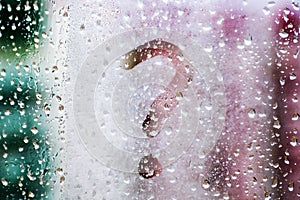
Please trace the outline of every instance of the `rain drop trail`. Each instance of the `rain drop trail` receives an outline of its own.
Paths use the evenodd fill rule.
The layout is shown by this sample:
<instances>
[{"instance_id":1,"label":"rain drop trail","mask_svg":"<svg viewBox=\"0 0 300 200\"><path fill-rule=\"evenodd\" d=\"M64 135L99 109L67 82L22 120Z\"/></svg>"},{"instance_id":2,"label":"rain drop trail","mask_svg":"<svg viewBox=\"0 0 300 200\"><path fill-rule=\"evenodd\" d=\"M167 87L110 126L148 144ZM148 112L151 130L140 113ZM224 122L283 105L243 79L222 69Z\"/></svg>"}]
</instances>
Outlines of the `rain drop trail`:
<instances>
[{"instance_id":1,"label":"rain drop trail","mask_svg":"<svg viewBox=\"0 0 300 200\"><path fill-rule=\"evenodd\" d=\"M280 125L279 129L274 130L278 135L278 143L274 151L276 162L279 162L278 174L280 186L276 188L280 199L296 199L300 197L300 146L299 142L300 136L300 105L299 101L300 87L299 83L300 69L299 45L300 35L300 17L299 10L295 10L292 6L287 7L282 7L275 16L274 23L276 53L274 67L274 75L277 82L277 102L278 106L276 110L276 114ZM284 80L284 84L280 84L280 80Z\"/></svg>"},{"instance_id":2,"label":"rain drop trail","mask_svg":"<svg viewBox=\"0 0 300 200\"><path fill-rule=\"evenodd\" d=\"M180 49L175 45L171 43L164 41L160 39L155 39L135 48L135 49L129 52L122 56L121 67L127 70L132 69L140 63L150 59L156 56L162 56L168 58L171 62L176 70L176 74L172 80L162 93L154 100L150 107L149 112L146 117L141 127L148 137L153 137L159 134L161 127L162 129L163 122L169 115L172 110L178 105L178 97L181 97L184 90L192 80L193 74L193 67L183 55Z\"/></svg>"}]
</instances>

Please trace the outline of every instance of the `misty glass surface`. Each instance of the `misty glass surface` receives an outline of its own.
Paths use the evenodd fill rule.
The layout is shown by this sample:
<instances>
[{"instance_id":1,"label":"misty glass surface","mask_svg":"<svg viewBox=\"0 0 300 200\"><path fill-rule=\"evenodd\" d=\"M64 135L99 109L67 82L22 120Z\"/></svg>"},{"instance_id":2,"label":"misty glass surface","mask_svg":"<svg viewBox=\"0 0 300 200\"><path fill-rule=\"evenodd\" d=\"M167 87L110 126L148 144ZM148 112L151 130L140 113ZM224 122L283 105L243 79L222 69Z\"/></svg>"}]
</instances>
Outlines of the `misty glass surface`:
<instances>
[{"instance_id":1,"label":"misty glass surface","mask_svg":"<svg viewBox=\"0 0 300 200\"><path fill-rule=\"evenodd\" d=\"M0 151L2 156L0 160L0 199L136 199L178 199L300 199L300 148L299 139L300 119L299 86L300 66L300 0L277 1L223 0L198 0L183 1L171 0L153 1L131 0L126 1L90 0L75 1L67 0L1 0L0 6Z\"/></svg>"}]
</instances>

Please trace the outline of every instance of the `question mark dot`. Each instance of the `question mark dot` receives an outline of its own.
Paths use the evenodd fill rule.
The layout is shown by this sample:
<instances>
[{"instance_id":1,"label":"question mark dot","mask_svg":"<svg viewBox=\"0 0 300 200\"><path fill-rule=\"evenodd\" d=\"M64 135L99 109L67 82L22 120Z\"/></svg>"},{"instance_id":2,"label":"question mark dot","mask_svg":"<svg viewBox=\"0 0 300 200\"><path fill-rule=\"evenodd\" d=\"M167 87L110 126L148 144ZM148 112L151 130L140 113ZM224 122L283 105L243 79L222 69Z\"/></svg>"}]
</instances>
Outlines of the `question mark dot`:
<instances>
[{"instance_id":1,"label":"question mark dot","mask_svg":"<svg viewBox=\"0 0 300 200\"><path fill-rule=\"evenodd\" d=\"M138 170L139 175L146 179L153 178L151 177L159 176L162 171L162 167L157 158L153 157L151 153L150 155L145 156L141 159L139 163Z\"/></svg>"}]
</instances>

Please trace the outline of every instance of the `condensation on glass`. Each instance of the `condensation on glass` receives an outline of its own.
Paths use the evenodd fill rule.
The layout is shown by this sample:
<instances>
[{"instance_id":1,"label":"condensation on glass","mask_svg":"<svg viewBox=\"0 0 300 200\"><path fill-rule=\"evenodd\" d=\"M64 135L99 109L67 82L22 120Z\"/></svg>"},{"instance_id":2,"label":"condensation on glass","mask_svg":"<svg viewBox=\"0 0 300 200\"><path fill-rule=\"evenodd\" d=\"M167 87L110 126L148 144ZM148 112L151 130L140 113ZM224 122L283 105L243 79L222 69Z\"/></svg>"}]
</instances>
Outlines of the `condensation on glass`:
<instances>
[{"instance_id":1,"label":"condensation on glass","mask_svg":"<svg viewBox=\"0 0 300 200\"><path fill-rule=\"evenodd\" d=\"M295 199L300 197L299 182L299 99L299 1L266 1L257 2L232 0L228 1L115 1L93 0L76 4L70 1L70 39L68 44L70 63L70 108L67 112L72 114L66 130L69 144L67 153L68 173L64 190L66 198L125 199Z\"/></svg>"},{"instance_id":2,"label":"condensation on glass","mask_svg":"<svg viewBox=\"0 0 300 200\"><path fill-rule=\"evenodd\" d=\"M300 58L299 54L300 22L299 0L279 1L264 0L259 2L230 0L194 1L149 1L133 0L129 1L85 0L76 2L69 0L1 0L0 5L0 149L1 153L0 166L0 199L296 199L300 197L299 122L300 118L299 91Z\"/></svg>"}]
</instances>

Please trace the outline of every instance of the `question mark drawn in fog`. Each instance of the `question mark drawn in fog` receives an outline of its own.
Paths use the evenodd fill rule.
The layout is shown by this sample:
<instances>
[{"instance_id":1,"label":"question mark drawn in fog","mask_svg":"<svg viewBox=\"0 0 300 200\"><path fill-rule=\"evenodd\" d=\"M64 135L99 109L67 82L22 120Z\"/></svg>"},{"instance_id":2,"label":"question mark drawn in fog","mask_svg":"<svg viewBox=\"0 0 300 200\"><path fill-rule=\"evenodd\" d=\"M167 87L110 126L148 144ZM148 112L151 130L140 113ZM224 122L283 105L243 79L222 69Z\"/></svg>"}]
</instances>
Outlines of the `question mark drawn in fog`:
<instances>
[{"instance_id":1,"label":"question mark drawn in fog","mask_svg":"<svg viewBox=\"0 0 300 200\"><path fill-rule=\"evenodd\" d=\"M72 106L76 131L86 149L89 154L107 168L129 173L141 173L137 166L149 162L156 166L158 171L175 162L188 151L192 144L197 146L200 157L204 157L214 144L224 125L225 108L224 104L225 100L222 76L214 64L198 43L174 32L167 32L149 28L122 33L107 40L91 51L79 70L75 81ZM169 105L163 106L161 102L170 103L157 98L152 100L160 105L153 104L150 108L147 116L147 111L142 115L141 127L137 127L128 122L128 114L131 100L143 84L147 87L153 83L155 87L150 90L163 86L161 97L173 98L174 102L171 107ZM146 60L146 54L149 58L160 55L165 58L169 58L172 63L161 68L157 67L129 69ZM164 143L162 139L153 144L149 143L159 132L164 127L168 129L168 123L164 124L166 120L179 122L170 127L177 134L172 134L172 142ZM161 122L155 126L151 122L151 113L155 108L162 109ZM159 148L149 148L144 144L159 145ZM167 70L174 65L175 70L171 73ZM124 63L125 70L120 67L120 61ZM198 133L202 136L195 141ZM146 137L141 137L140 133L144 133ZM123 59L127 56L131 57L132 59ZM163 41L154 38L164 38ZM131 123L136 118L130 118ZM123 102L128 102L127 107ZM184 57L180 51L184 51ZM180 99L180 107L177 106ZM163 139L171 139L164 136ZM190 62L186 61L187 56ZM150 179L151 174L147 173ZM131 53L135 51L139 54ZM130 133L130 138L126 135ZM193 64L193 70L190 64ZM158 112L152 114L157 115Z\"/></svg>"},{"instance_id":2,"label":"question mark drawn in fog","mask_svg":"<svg viewBox=\"0 0 300 200\"><path fill-rule=\"evenodd\" d=\"M160 56L167 57L173 65L176 71L176 73L172 80L164 90L153 102L150 107L149 111L142 124L142 129L149 138L157 136L162 128L164 122L168 117L172 111L178 104L178 97L182 97L183 90L188 87L193 78L193 68L192 66L183 55L180 49L173 44L160 39L155 39L138 47L122 56L121 67L127 70L131 70L132 69L142 62L146 61L156 56ZM146 178L151 178L160 174L162 170L161 165L157 159L151 155L144 156L140 161L138 170L140 175Z\"/></svg>"}]
</instances>

